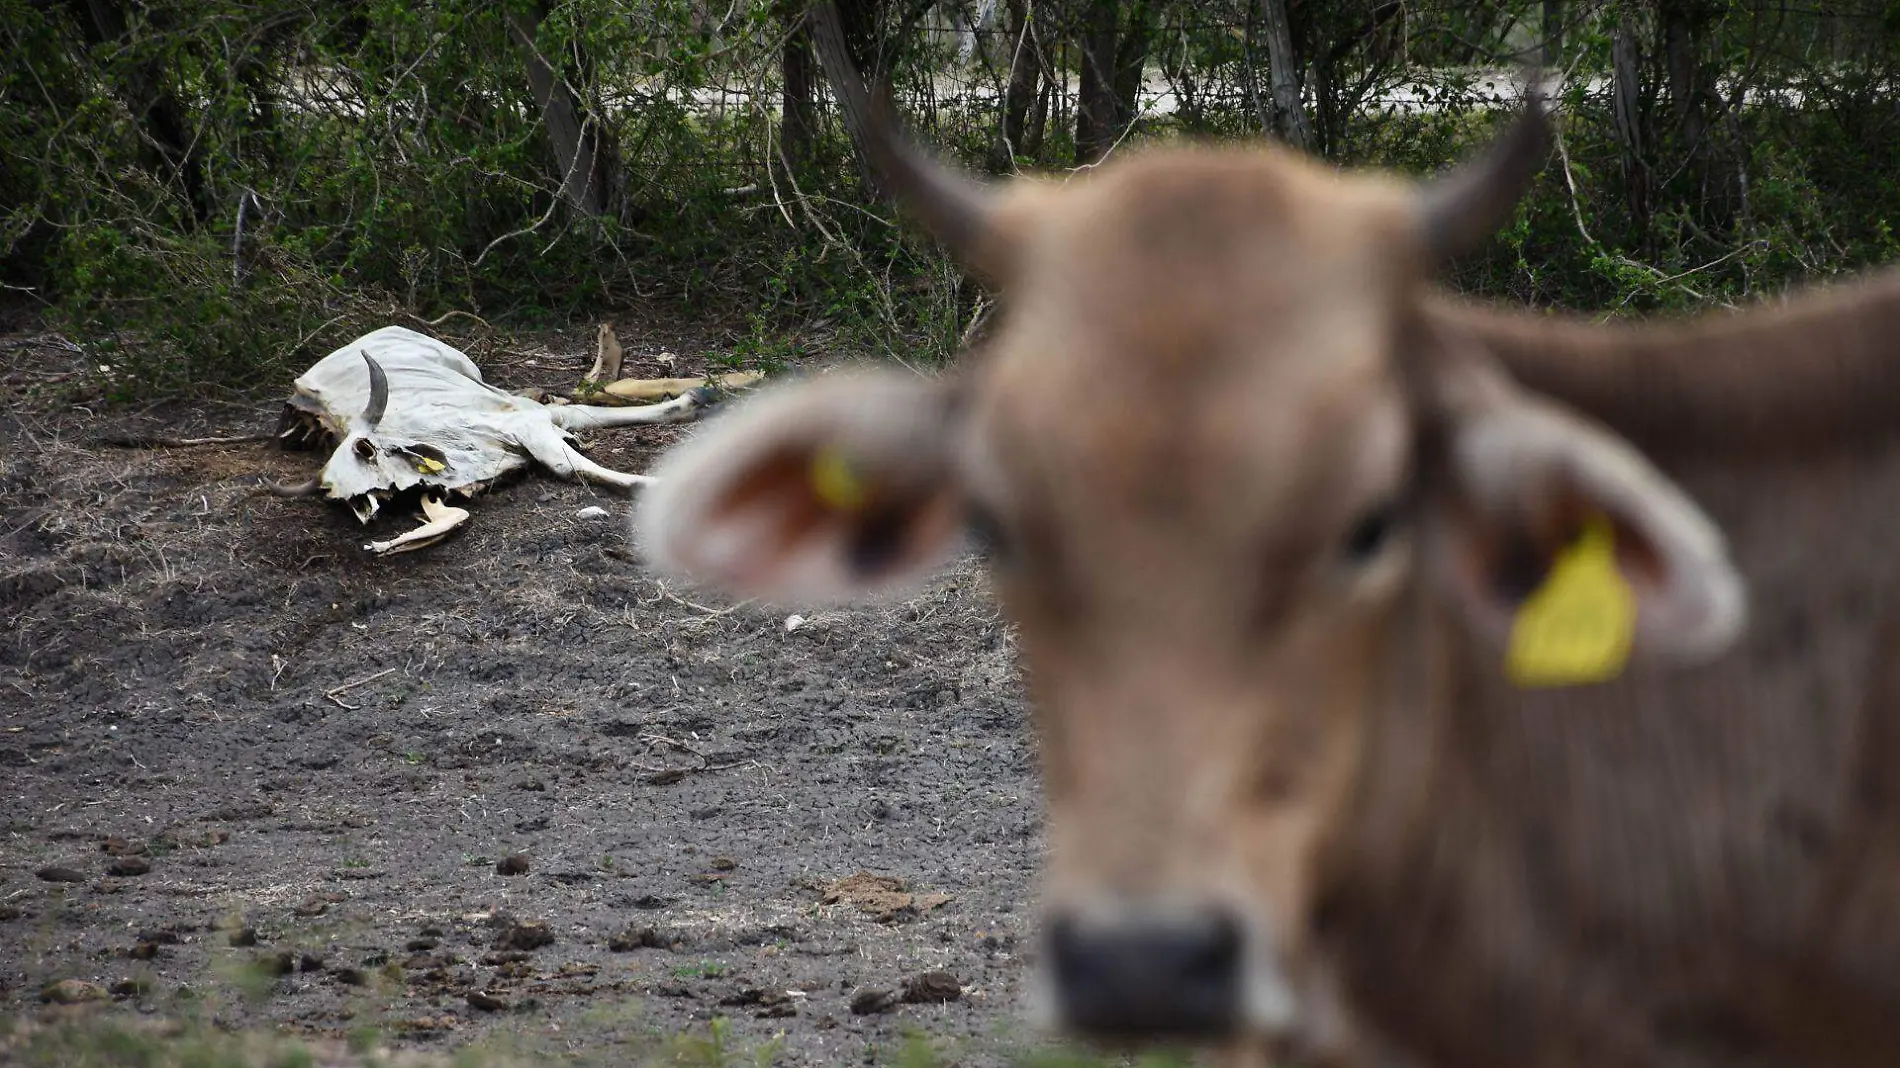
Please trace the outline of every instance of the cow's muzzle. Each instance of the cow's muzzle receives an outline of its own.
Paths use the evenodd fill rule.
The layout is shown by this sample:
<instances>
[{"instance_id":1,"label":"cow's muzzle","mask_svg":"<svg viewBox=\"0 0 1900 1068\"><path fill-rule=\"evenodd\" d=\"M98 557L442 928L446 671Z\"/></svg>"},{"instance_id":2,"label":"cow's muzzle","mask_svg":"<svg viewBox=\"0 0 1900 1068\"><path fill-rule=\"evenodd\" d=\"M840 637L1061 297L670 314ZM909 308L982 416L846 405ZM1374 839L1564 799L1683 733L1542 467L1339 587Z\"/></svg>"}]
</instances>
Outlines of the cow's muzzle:
<instances>
[{"instance_id":1,"label":"cow's muzzle","mask_svg":"<svg viewBox=\"0 0 1900 1068\"><path fill-rule=\"evenodd\" d=\"M1247 957L1243 926L1236 917L1214 909L1150 914L1124 910L1110 915L1060 914L1048 918L1047 957L1056 1014L1063 1028L1087 1036L1112 1040L1219 1040L1233 1035L1247 1024Z\"/></svg>"}]
</instances>

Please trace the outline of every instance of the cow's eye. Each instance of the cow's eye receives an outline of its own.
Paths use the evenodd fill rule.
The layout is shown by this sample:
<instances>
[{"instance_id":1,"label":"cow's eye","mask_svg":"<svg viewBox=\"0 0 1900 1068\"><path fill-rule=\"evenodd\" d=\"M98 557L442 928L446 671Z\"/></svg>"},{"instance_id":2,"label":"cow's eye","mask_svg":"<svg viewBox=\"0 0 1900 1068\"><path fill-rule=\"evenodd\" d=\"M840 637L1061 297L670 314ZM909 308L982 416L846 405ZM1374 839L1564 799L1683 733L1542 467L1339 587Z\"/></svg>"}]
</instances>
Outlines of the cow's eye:
<instances>
[{"instance_id":1,"label":"cow's eye","mask_svg":"<svg viewBox=\"0 0 1900 1068\"><path fill-rule=\"evenodd\" d=\"M1393 539L1404 519L1403 506L1397 501L1388 501L1365 512L1353 524L1342 541L1341 550L1347 561L1355 565L1368 563L1378 556Z\"/></svg>"}]
</instances>

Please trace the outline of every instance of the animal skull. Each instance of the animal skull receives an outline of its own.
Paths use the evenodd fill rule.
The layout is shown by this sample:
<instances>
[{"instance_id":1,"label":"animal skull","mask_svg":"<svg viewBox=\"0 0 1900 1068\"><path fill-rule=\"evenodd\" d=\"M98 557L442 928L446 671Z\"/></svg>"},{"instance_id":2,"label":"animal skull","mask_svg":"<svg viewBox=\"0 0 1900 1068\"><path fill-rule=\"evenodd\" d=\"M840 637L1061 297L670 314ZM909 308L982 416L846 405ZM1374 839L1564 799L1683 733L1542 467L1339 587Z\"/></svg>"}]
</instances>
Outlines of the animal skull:
<instances>
[{"instance_id":1,"label":"animal skull","mask_svg":"<svg viewBox=\"0 0 1900 1068\"><path fill-rule=\"evenodd\" d=\"M649 477L610 470L583 456L574 445L572 431L613 426L670 423L690 419L716 399L712 389L696 389L661 403L632 407L543 404L490 386L467 355L435 339L399 326L382 327L337 349L298 378L279 424L279 439L292 446L335 443L319 477L302 485L269 487L284 496L324 495L343 502L366 524L390 498L411 489L446 502L448 495L474 496L502 476L536 461L561 478L580 478L629 489L649 483ZM466 511L438 507L429 514L425 530L368 547L379 553L417 548L441 539L466 520Z\"/></svg>"}]
</instances>

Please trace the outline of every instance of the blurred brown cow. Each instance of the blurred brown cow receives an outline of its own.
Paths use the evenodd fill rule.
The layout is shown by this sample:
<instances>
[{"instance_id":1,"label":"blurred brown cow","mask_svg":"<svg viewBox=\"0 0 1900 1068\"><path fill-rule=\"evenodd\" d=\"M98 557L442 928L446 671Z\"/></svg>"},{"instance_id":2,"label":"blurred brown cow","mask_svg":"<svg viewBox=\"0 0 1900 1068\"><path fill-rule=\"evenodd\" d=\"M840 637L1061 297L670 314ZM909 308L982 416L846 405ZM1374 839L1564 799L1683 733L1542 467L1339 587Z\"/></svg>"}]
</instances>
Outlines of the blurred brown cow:
<instances>
[{"instance_id":1,"label":"blurred brown cow","mask_svg":"<svg viewBox=\"0 0 1900 1068\"><path fill-rule=\"evenodd\" d=\"M642 540L657 563L737 592L787 599L865 595L921 576L977 533L1015 624L1037 707L1050 815L1042 982L1055 1020L1084 1035L1220 1043L1245 1061L1276 1048L1311 1062L1484 1068L1900 1064L1900 560L1900 277L1891 272L1740 313L1627 329L1462 305L1433 288L1433 270L1506 220L1547 150L1547 121L1535 101L1490 154L1423 187L1378 175L1344 175L1277 148L1158 148L1060 185L1024 180L989 188L932 163L882 124L875 153L889 187L951 248L1007 294L1008 317L957 374L935 381L894 373L833 374L768 393L673 451L641 510ZM1599 674L1548 687L1505 670L1521 615L1591 533L1632 617Z\"/></svg>"}]
</instances>

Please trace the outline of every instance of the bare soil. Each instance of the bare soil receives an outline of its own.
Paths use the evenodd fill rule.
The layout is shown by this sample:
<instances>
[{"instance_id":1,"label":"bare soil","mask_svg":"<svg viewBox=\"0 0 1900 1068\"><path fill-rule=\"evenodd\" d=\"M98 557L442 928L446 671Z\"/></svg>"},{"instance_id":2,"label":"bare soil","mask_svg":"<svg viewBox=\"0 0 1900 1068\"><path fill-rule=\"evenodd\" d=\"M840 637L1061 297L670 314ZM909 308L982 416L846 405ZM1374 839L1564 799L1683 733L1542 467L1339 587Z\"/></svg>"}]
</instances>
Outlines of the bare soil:
<instances>
[{"instance_id":1,"label":"bare soil","mask_svg":"<svg viewBox=\"0 0 1900 1068\"><path fill-rule=\"evenodd\" d=\"M819 613L788 630L789 608L724 602L656 580L632 555L624 496L535 474L479 499L464 535L421 553L378 561L361 548L414 522L398 507L365 530L340 505L256 495L256 478L304 479L318 461L265 443L126 448L125 441L269 432L277 402L204 400L140 410L91 406L81 356L53 335L16 331L0 348L0 1014L47 1014L47 996L116 1001L126 1012L206 1014L223 1027L277 1027L336 1039L372 1028L401 1046L539 1040L563 1049L631 1049L728 1018L732 1044L754 1050L782 1035L777 1064L890 1063L908 1032L926 1033L961 1064L999 1063L1028 1040L1017 1018L1028 947L1030 875L1042 849L1040 795L1010 634L967 562L901 604ZM570 388L591 361L591 330L536 337L455 337L504 388ZM693 338L645 338L623 328L630 376L695 373ZM614 430L593 442L603 464L639 471L678 429Z\"/></svg>"}]
</instances>

